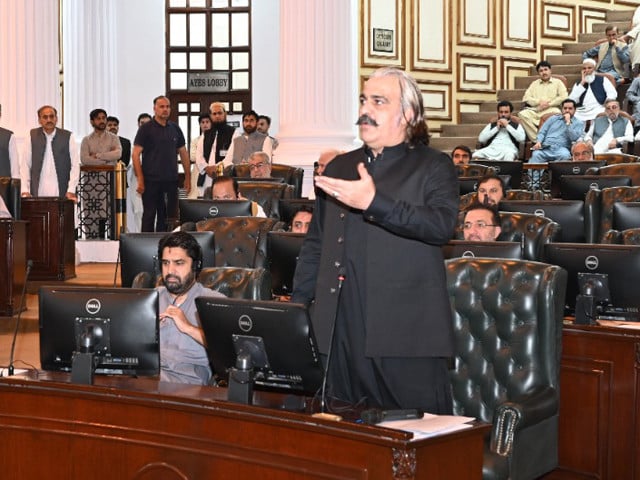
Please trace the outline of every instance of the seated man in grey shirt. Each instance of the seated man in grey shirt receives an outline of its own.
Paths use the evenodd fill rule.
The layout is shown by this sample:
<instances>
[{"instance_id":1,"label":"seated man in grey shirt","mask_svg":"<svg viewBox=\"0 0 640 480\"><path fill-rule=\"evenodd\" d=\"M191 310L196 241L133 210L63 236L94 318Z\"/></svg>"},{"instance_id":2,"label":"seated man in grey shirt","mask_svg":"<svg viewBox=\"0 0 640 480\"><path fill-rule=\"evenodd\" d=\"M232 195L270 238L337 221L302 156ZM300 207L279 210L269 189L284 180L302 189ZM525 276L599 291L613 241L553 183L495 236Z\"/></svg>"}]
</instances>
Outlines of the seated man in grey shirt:
<instances>
[{"instance_id":1,"label":"seated man in grey shirt","mask_svg":"<svg viewBox=\"0 0 640 480\"><path fill-rule=\"evenodd\" d=\"M224 296L204 286L195 280L202 267L202 249L193 236L185 232L172 232L161 239L158 246L158 255L162 270L162 285L157 287L159 294L160 328L160 352L161 366L160 379L163 381L206 385L210 382L212 374L205 346L205 340L196 309L195 298L202 296Z\"/></svg>"}]
</instances>

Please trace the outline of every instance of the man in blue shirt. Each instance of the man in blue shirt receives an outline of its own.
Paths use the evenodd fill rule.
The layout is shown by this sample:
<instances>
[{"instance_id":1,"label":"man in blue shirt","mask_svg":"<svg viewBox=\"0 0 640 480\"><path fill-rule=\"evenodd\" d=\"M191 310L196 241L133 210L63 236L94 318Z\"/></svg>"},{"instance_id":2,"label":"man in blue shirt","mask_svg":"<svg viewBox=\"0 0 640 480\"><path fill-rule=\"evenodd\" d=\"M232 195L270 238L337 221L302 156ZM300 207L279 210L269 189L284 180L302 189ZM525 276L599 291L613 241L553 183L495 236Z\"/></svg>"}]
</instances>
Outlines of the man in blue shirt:
<instances>
[{"instance_id":1,"label":"man in blue shirt","mask_svg":"<svg viewBox=\"0 0 640 480\"><path fill-rule=\"evenodd\" d=\"M562 114L550 116L544 123L537 134L536 142L532 148L533 152L529 163L546 163L550 161L571 160L571 154L570 150L572 143L576 141L583 135L585 126L583 122L575 117L576 105L576 101L567 98L562 104Z\"/></svg>"},{"instance_id":2,"label":"man in blue shirt","mask_svg":"<svg viewBox=\"0 0 640 480\"><path fill-rule=\"evenodd\" d=\"M163 95L154 99L154 118L140 127L134 141L134 146L132 156L133 164L138 183L137 192L142 196L143 210L141 232L168 231L174 226L168 224L167 219L176 220L178 215L178 171L176 155L179 155L185 172L190 172L190 160L186 149L184 136L179 126L169 120L171 109L169 99ZM191 187L191 178L187 173L184 180L184 188L187 194Z\"/></svg>"}]
</instances>

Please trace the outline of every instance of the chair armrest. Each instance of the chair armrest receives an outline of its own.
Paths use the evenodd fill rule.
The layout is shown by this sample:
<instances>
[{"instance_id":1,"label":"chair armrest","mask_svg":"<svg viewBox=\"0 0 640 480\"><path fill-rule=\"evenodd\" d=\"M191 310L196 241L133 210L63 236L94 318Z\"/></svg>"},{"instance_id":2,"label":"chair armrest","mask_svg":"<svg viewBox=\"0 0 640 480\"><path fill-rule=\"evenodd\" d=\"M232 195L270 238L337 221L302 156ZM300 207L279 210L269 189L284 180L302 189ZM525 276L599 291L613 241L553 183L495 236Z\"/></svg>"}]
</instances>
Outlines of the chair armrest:
<instances>
[{"instance_id":1,"label":"chair armrest","mask_svg":"<svg viewBox=\"0 0 640 480\"><path fill-rule=\"evenodd\" d=\"M559 404L557 391L553 388L545 387L526 396L517 401L505 402L496 407L491 435L490 449L502 456L508 456L512 453L514 436L515 432L542 421L558 413Z\"/></svg>"},{"instance_id":2,"label":"chair armrest","mask_svg":"<svg viewBox=\"0 0 640 480\"><path fill-rule=\"evenodd\" d=\"M131 288L155 288L156 278L152 272L148 272L144 271L137 274L134 278L132 282Z\"/></svg>"}]
</instances>

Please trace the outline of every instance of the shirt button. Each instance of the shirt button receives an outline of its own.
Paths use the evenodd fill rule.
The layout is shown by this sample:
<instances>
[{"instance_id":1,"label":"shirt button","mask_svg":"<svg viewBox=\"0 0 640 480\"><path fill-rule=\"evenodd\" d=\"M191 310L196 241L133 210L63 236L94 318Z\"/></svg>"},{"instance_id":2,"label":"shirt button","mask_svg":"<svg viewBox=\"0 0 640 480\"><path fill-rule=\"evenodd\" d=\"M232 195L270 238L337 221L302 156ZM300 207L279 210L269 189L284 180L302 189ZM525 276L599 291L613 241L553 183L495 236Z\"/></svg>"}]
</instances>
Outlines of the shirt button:
<instances>
[{"instance_id":1,"label":"shirt button","mask_svg":"<svg viewBox=\"0 0 640 480\"><path fill-rule=\"evenodd\" d=\"M337 261L335 261L334 264L335 268L339 268L341 266L341 262Z\"/></svg>"},{"instance_id":2,"label":"shirt button","mask_svg":"<svg viewBox=\"0 0 640 480\"><path fill-rule=\"evenodd\" d=\"M372 215L370 215L367 217L369 221L374 221L374 216Z\"/></svg>"},{"instance_id":3,"label":"shirt button","mask_svg":"<svg viewBox=\"0 0 640 480\"><path fill-rule=\"evenodd\" d=\"M340 219L344 219L345 217L345 213L341 212L339 215L339 217Z\"/></svg>"},{"instance_id":4,"label":"shirt button","mask_svg":"<svg viewBox=\"0 0 640 480\"><path fill-rule=\"evenodd\" d=\"M341 236L342 237L338 237L337 241L340 245L341 244L344 242L344 238Z\"/></svg>"}]
</instances>

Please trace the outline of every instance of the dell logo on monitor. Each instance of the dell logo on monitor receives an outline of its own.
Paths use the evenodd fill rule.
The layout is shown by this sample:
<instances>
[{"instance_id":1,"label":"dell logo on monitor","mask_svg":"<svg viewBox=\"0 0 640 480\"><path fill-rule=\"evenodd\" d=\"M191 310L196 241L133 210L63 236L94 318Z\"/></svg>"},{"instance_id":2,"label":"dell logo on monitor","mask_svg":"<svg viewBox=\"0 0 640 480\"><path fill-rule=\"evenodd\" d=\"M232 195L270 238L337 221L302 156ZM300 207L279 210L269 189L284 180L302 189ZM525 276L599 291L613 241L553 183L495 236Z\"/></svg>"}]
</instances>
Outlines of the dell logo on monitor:
<instances>
[{"instance_id":1,"label":"dell logo on monitor","mask_svg":"<svg viewBox=\"0 0 640 480\"><path fill-rule=\"evenodd\" d=\"M580 174L580 167L578 166L573 166L572 171L572 173L578 175L576 174Z\"/></svg>"},{"instance_id":2,"label":"dell logo on monitor","mask_svg":"<svg viewBox=\"0 0 640 480\"><path fill-rule=\"evenodd\" d=\"M217 206L214 205L209 208L209 215L213 217L217 216L219 212L219 210Z\"/></svg>"},{"instance_id":3,"label":"dell logo on monitor","mask_svg":"<svg viewBox=\"0 0 640 480\"><path fill-rule=\"evenodd\" d=\"M88 313L92 315L96 314L100 311L101 307L101 302L96 298L90 298L86 303L85 308Z\"/></svg>"},{"instance_id":4,"label":"dell logo on monitor","mask_svg":"<svg viewBox=\"0 0 640 480\"><path fill-rule=\"evenodd\" d=\"M475 257L475 255L472 251L468 250L464 252L463 251L462 257L465 257L470 258Z\"/></svg>"},{"instance_id":5,"label":"dell logo on monitor","mask_svg":"<svg viewBox=\"0 0 640 480\"><path fill-rule=\"evenodd\" d=\"M593 255L591 255L585 258L585 267L590 270L594 270L598 268L599 262L599 258Z\"/></svg>"},{"instance_id":6,"label":"dell logo on monitor","mask_svg":"<svg viewBox=\"0 0 640 480\"><path fill-rule=\"evenodd\" d=\"M599 188L599 184L598 186L597 182L594 182L590 184L589 188L593 190L593 189L597 189Z\"/></svg>"},{"instance_id":7,"label":"dell logo on monitor","mask_svg":"<svg viewBox=\"0 0 640 480\"><path fill-rule=\"evenodd\" d=\"M239 317L238 321L238 325L240 329L244 332L250 332L253 326L253 322L252 320L248 315L244 314Z\"/></svg>"},{"instance_id":8,"label":"dell logo on monitor","mask_svg":"<svg viewBox=\"0 0 640 480\"><path fill-rule=\"evenodd\" d=\"M545 211L543 209L539 208L534 211L534 214L537 216L544 217L545 215Z\"/></svg>"}]
</instances>

